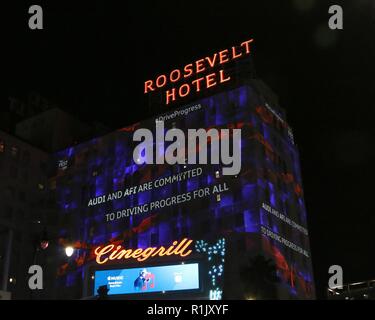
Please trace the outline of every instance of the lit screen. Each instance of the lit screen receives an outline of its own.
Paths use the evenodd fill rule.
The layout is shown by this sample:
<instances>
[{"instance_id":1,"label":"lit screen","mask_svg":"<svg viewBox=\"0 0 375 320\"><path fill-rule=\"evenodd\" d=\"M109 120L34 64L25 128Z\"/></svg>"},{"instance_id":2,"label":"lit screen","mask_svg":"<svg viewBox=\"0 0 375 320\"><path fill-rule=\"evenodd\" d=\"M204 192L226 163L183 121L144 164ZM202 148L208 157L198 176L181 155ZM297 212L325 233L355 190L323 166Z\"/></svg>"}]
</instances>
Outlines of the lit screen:
<instances>
[{"instance_id":1,"label":"lit screen","mask_svg":"<svg viewBox=\"0 0 375 320\"><path fill-rule=\"evenodd\" d=\"M95 276L94 295L97 295L97 291L100 286L107 285L109 290L108 295L125 294L132 294L153 292L186 290L199 289L199 267L198 263L193 263L191 264L184 264L150 267L123 269L106 270L96 271Z\"/></svg>"}]
</instances>

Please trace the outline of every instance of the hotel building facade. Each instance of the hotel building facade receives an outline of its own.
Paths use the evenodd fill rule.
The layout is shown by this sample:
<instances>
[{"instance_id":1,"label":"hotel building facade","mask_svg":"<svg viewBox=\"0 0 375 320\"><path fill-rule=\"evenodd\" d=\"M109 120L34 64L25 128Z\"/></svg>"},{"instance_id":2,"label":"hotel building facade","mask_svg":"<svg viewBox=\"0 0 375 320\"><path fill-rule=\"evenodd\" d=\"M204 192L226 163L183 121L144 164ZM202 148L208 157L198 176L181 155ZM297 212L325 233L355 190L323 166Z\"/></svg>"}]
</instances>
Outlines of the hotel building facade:
<instances>
[{"instance_id":1,"label":"hotel building facade","mask_svg":"<svg viewBox=\"0 0 375 320\"><path fill-rule=\"evenodd\" d=\"M96 295L98 288L104 285L108 287L110 296L115 299L315 299L315 293L308 231L298 151L284 111L280 108L273 93L263 82L252 77L240 77L234 83L197 98L186 104L172 108L166 113L55 153L52 161L55 169L51 181L55 187L58 209L59 240L60 248L56 254L58 269L54 292L55 298L85 298ZM154 132L156 120L164 120L165 129L179 128L186 133L188 129L241 129L241 171L235 176L222 175L222 164L195 165L136 164L133 159L133 150L137 143L133 141L133 133L140 128L147 128ZM109 259L104 263L98 263L97 253L106 246L112 246L112 250L139 250L139 254L149 249L167 248L191 240L185 256L175 254L150 256L144 259L124 258L125 252L117 259ZM73 255L68 258L62 253L66 245L75 248ZM275 277L268 274L273 265L276 272ZM206 190L210 191L199 197L199 190ZM151 188L139 187L147 185Z\"/></svg>"}]
</instances>

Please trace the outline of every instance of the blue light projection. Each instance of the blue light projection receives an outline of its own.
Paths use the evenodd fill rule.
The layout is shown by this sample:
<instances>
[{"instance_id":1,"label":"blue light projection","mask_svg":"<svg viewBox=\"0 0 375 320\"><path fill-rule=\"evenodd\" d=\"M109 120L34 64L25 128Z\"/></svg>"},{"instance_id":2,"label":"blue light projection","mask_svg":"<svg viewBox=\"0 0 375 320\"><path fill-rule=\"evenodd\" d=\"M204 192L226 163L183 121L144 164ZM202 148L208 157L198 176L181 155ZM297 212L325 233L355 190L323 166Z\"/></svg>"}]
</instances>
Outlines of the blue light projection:
<instances>
[{"instance_id":1,"label":"blue light projection","mask_svg":"<svg viewBox=\"0 0 375 320\"><path fill-rule=\"evenodd\" d=\"M217 239L223 237L223 233L244 234L259 234L261 224L267 224L266 217L261 214L260 206L266 195L268 188L270 204L275 207L287 200L292 202L296 199L293 183L301 181L298 169L294 173L294 182L289 184L276 184L283 172L279 163L274 162L273 158L266 156L265 142L272 146L269 127L255 110L263 102L256 90L247 84L240 87L197 101L202 107L194 112L165 121L165 130L174 126L185 130L192 128L247 126L241 139L242 161L241 173L236 177L222 177L220 165L189 165L185 166L155 165L136 165L133 161L132 131L117 131L56 153L56 163L65 158L70 164L65 170L56 168L57 201L60 211L60 228L59 235L91 245L103 244L120 235L127 234L122 240L134 248L154 246L168 246L174 240L186 237L194 239ZM222 182L227 183L229 190L203 200L195 200L183 204L110 221L105 220L107 214L199 188L209 187ZM203 172L201 176L180 181L148 191L131 194L123 198L88 207L89 199L172 175L196 167L201 167ZM219 240L215 245L210 245L203 240L197 244L197 250L209 252L211 266L209 272L211 296L215 298L221 298L224 289L221 284L224 267L225 242L230 238ZM297 196L299 215L303 224L306 220L306 212L302 201ZM66 284L71 284L77 279L70 275L76 272L73 267L64 277ZM155 118L139 124L139 128L145 127L155 129ZM282 230L280 222L274 218L272 230L276 232ZM289 229L287 239L293 239L297 231ZM298 266L304 273L311 274L310 267ZM289 166L293 168L299 164L297 155ZM293 257L286 247L281 247L286 257ZM152 223L148 219L152 216L156 217ZM295 147L290 145L293 153ZM208 224L206 229L201 227Z\"/></svg>"}]
</instances>

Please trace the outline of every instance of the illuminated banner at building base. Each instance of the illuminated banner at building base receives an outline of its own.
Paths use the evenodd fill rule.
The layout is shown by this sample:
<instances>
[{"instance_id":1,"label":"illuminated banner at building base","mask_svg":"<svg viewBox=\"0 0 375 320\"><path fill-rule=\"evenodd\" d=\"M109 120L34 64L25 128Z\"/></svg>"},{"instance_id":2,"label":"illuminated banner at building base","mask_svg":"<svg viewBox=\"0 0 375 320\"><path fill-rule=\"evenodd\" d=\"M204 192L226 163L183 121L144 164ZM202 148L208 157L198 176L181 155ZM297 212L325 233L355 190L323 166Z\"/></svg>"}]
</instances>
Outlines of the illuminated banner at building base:
<instances>
[{"instance_id":1,"label":"illuminated banner at building base","mask_svg":"<svg viewBox=\"0 0 375 320\"><path fill-rule=\"evenodd\" d=\"M152 267L145 267L125 269L103 270L95 272L95 277L94 294L97 294L97 291L100 286L107 285L109 295L134 294L154 292L162 292L200 289L199 280L199 263L191 263L189 264L182 264L162 266Z\"/></svg>"},{"instance_id":2,"label":"illuminated banner at building base","mask_svg":"<svg viewBox=\"0 0 375 320\"><path fill-rule=\"evenodd\" d=\"M100 246L96 248L94 252L96 256L96 262L99 264L103 264L110 260L131 259L135 259L138 261L145 261L151 257L160 256L166 256L175 255L185 257L191 254L192 250L187 250L190 245L193 241L185 238L179 242L175 241L167 249L163 246L159 247L151 247L144 249L139 248L135 250L131 249L126 249L119 245L116 247L113 243L106 246ZM105 256L109 254L109 256Z\"/></svg>"}]
</instances>

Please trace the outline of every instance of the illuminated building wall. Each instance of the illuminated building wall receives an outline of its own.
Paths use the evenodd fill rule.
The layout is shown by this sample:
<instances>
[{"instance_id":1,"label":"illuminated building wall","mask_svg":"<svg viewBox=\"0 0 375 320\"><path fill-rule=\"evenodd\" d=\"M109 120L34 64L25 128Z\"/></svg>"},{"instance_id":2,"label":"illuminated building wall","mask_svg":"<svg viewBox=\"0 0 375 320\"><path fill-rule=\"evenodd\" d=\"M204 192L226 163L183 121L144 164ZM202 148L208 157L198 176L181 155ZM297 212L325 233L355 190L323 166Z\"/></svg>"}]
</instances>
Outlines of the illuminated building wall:
<instances>
[{"instance_id":1,"label":"illuminated building wall","mask_svg":"<svg viewBox=\"0 0 375 320\"><path fill-rule=\"evenodd\" d=\"M242 170L237 176L222 176L221 165L136 165L133 160L133 149L139 143L133 142L133 132L138 128L155 129L155 118L144 121L80 145L56 153L56 187L60 212L60 237L63 243L71 243L78 249L69 260L61 255L61 266L58 271L58 286L60 295L76 297L92 294L93 280L91 276L96 268L91 256L93 247L113 242L119 243L127 248L140 248L168 246L175 240L186 238L195 240L194 251L188 259L200 262L203 274L201 292L185 292L188 297L243 299L247 297L247 284L254 269L248 264L249 258L261 255L275 263L280 281L272 289L275 298L315 298L314 287L298 154L291 131L286 122L283 112L266 99L267 93L261 92L259 85L254 81L197 101L184 107L173 109L166 113L165 128L179 128L183 130L194 128L242 128ZM219 184L227 186L220 193L170 206L109 221L106 220L106 214L206 187ZM201 168L203 174L93 206L88 206L90 199L193 169ZM168 257L136 264L137 266L168 263L173 264L184 260ZM185 111L193 105L189 112L172 117L174 111Z\"/></svg>"}]
</instances>

